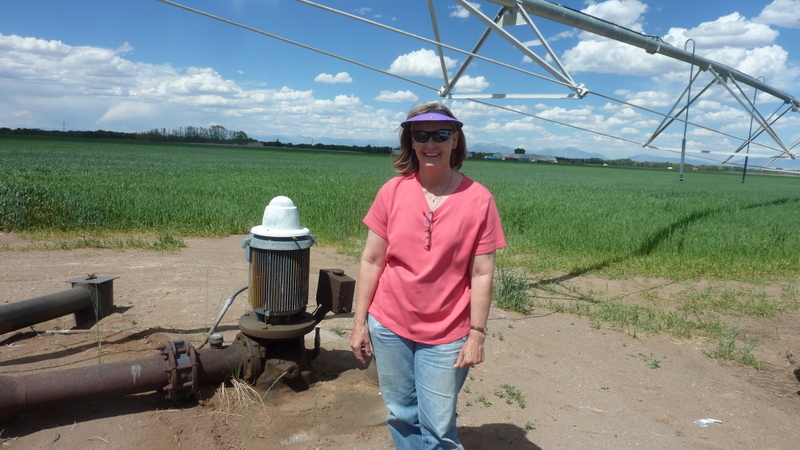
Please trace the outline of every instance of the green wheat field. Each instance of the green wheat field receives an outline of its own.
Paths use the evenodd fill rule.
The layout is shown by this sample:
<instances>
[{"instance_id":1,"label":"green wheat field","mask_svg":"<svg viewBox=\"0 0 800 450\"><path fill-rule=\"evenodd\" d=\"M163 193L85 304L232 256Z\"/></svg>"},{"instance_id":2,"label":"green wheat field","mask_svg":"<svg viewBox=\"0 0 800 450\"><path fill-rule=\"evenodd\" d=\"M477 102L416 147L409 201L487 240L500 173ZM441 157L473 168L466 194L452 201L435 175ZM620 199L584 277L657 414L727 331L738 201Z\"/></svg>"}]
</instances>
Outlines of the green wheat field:
<instances>
[{"instance_id":1,"label":"green wheat field","mask_svg":"<svg viewBox=\"0 0 800 450\"><path fill-rule=\"evenodd\" d=\"M333 246L357 255L367 233L361 221L379 187L394 174L389 156L336 152L273 149L269 148L64 139L0 138L0 231L21 233L29 238L91 246L123 246L152 241L168 247L186 237L243 234L259 223L268 200L281 194L292 198L300 211L301 225L310 229L320 245ZM800 177L749 173L745 184L737 173L687 172L680 184L678 171L552 164L467 160L461 171L489 188L497 200L509 246L499 254L498 266L537 272L599 273L611 276L715 277L729 279L780 279L800 274Z\"/></svg>"}]
</instances>

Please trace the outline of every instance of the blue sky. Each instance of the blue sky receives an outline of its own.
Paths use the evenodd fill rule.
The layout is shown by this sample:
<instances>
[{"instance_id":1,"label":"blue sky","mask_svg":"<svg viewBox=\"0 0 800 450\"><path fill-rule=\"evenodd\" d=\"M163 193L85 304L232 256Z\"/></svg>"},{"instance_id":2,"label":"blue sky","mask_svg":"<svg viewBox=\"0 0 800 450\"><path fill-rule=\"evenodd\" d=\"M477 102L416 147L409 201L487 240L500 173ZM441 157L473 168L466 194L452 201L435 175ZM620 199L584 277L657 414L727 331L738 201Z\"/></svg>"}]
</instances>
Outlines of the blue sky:
<instances>
[{"instance_id":1,"label":"blue sky","mask_svg":"<svg viewBox=\"0 0 800 450\"><path fill-rule=\"evenodd\" d=\"M437 91L443 83L438 59L431 44L291 0L183 0L178 3L409 78L431 89L152 0L127 1L87 0L73 2L43 0L5 1L0 12L0 126L51 129L143 131L151 128L222 125L231 130L242 130L255 139L391 145L396 141L396 127L414 103L439 99ZM613 0L605 2L566 0L559 3L652 36L682 48L689 37L696 41L696 53L739 70L800 98L800 0ZM534 22L574 80L594 92L666 113L687 84L690 66L534 16ZM485 142L529 150L569 146L614 158L656 152L628 143L461 99L445 101L465 124L468 142ZM662 118L592 94L581 100L504 99L492 103L531 114L639 142L647 140ZM426 0L388 1L319 0L324 5L418 35L434 38ZM454 92L464 94L531 93L570 93L561 86L479 60L471 64ZM722 87L708 91L690 111L690 119L733 136L747 136L751 120ZM436 15L443 42L467 51L486 28L454 2L435 0ZM731 151L740 143L734 138L689 125L686 146L692 151ZM546 73L494 34L479 54L541 75ZM800 114L793 111L774 125L779 136L790 146L800 140ZM683 124L675 124L652 143L663 148L680 148ZM509 29L521 41L543 57L541 45L529 27L519 26ZM465 60L464 54L446 50L449 75ZM766 116L781 104L766 96L757 99ZM474 4L492 18L500 6L477 0ZM770 149L750 148L755 154L773 154Z\"/></svg>"}]
</instances>

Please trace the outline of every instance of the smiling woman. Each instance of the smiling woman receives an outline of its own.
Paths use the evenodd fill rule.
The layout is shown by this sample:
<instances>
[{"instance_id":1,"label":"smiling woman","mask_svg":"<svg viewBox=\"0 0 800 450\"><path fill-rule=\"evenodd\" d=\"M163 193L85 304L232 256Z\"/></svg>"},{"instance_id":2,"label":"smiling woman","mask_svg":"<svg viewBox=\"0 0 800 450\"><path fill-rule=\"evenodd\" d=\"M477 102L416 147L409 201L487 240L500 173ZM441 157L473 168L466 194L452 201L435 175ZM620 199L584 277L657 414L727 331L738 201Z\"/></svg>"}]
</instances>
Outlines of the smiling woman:
<instances>
[{"instance_id":1,"label":"smiling woman","mask_svg":"<svg viewBox=\"0 0 800 450\"><path fill-rule=\"evenodd\" d=\"M441 103L430 103L414 107L400 127L401 153L395 163L399 176L388 181L380 190L364 220L369 230L361 261L352 335L350 345L356 358L363 364L374 353L383 398L389 410L388 425L396 447L400 449L436 448L462 448L456 429L456 401L470 367L483 362L486 327L491 301L495 251L506 244L494 199L488 190L459 172L466 155L461 122Z\"/></svg>"}]
</instances>

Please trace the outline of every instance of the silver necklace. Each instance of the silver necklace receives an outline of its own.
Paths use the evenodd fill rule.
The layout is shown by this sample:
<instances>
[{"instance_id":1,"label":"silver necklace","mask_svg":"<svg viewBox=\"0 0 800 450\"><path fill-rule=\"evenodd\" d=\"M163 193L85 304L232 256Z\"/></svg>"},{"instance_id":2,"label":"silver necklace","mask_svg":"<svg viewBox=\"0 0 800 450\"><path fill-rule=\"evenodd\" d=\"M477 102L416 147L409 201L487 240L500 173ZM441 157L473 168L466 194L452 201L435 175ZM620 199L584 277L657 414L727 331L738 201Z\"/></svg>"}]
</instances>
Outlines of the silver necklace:
<instances>
[{"instance_id":1,"label":"silver necklace","mask_svg":"<svg viewBox=\"0 0 800 450\"><path fill-rule=\"evenodd\" d=\"M440 201L444 198L448 196L448 191L451 185L454 174L451 169L450 177L442 195L438 196L429 191L423 186L423 191L426 196L430 201L430 208L433 212L438 206Z\"/></svg>"}]
</instances>

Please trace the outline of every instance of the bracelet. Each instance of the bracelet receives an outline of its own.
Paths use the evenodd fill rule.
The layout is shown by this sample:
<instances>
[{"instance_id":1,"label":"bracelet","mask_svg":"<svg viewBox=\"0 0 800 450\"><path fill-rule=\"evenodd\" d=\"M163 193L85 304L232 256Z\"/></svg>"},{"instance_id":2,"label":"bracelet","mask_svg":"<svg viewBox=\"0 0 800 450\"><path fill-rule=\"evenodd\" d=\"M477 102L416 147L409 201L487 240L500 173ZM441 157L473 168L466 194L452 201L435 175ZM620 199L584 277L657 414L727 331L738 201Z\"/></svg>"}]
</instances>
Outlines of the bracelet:
<instances>
[{"instance_id":1,"label":"bracelet","mask_svg":"<svg viewBox=\"0 0 800 450\"><path fill-rule=\"evenodd\" d=\"M485 336L487 327L470 326L470 330L474 330L483 333Z\"/></svg>"}]
</instances>

